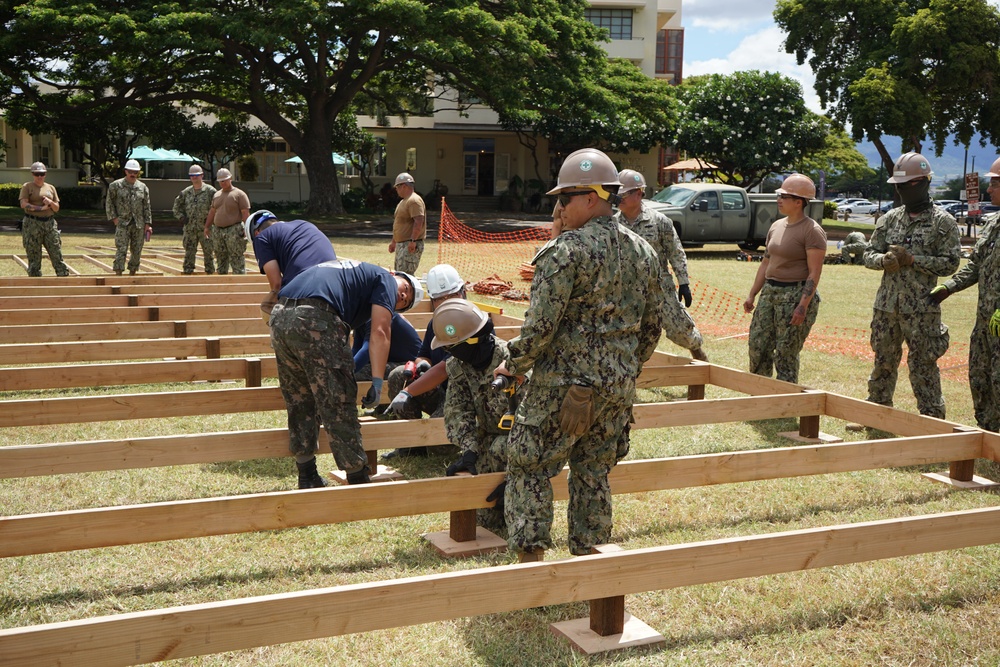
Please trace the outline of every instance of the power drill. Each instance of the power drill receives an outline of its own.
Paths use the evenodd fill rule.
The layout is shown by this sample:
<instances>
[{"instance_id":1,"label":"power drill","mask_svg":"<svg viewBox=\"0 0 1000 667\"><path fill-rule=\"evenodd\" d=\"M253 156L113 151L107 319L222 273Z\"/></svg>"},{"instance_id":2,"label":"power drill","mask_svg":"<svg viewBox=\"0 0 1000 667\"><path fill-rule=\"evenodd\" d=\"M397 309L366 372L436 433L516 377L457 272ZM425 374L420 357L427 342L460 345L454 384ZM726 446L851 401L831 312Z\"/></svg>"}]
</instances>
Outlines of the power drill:
<instances>
[{"instance_id":1,"label":"power drill","mask_svg":"<svg viewBox=\"0 0 1000 667\"><path fill-rule=\"evenodd\" d=\"M419 363L411 360L405 363L403 372L404 380L404 386L409 384L414 380L418 378L432 366L426 361L422 359Z\"/></svg>"},{"instance_id":2,"label":"power drill","mask_svg":"<svg viewBox=\"0 0 1000 667\"><path fill-rule=\"evenodd\" d=\"M498 428L502 430L511 430L515 420L515 415L518 403L515 397L518 388L516 378L510 376L498 375L491 384L491 387L502 392L507 394L507 410L498 423Z\"/></svg>"}]
</instances>

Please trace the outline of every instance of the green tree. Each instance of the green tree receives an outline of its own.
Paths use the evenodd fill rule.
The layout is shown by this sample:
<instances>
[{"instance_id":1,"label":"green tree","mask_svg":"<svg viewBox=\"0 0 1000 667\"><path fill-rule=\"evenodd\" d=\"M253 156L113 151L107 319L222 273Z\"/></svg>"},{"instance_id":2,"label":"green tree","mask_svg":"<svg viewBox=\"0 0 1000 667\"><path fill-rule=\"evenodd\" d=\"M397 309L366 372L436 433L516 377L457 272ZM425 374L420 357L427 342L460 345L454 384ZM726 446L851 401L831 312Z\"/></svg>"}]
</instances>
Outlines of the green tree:
<instances>
[{"instance_id":1,"label":"green tree","mask_svg":"<svg viewBox=\"0 0 1000 667\"><path fill-rule=\"evenodd\" d=\"M851 128L855 141L867 137L876 146L885 168L890 170L896 156L887 150L883 136L902 137L904 150L920 151L929 137L939 155L950 135L955 135L957 143L967 146L977 131L995 143L1000 137L1000 13L985 0L914 0L906 3L895 0L777 0L774 18L786 34L785 47L801 63L808 62L816 76L815 89L823 105L838 122Z\"/></svg>"},{"instance_id":2,"label":"green tree","mask_svg":"<svg viewBox=\"0 0 1000 667\"><path fill-rule=\"evenodd\" d=\"M817 180L821 171L829 178L838 175L844 175L854 178L861 178L867 176L871 170L865 157L858 150L855 142L842 127L837 126L825 117L817 116L818 120L826 129L821 147L804 155L796 164L796 170Z\"/></svg>"},{"instance_id":3,"label":"green tree","mask_svg":"<svg viewBox=\"0 0 1000 667\"><path fill-rule=\"evenodd\" d=\"M727 182L749 188L758 184L770 173L790 170L804 154L819 149L823 144L825 126L816 115L808 111L803 100L801 86L790 78L771 72L745 71L726 76L718 74L688 79L679 89L680 106L676 146L690 155L718 165L717 171Z\"/></svg>"},{"instance_id":4,"label":"green tree","mask_svg":"<svg viewBox=\"0 0 1000 667\"><path fill-rule=\"evenodd\" d=\"M188 122L175 134L169 139L171 147L198 158L213 180L218 167L233 161L239 156L250 154L261 149L272 134L267 128L250 126L245 116L232 117L222 111L219 120L212 124L201 122Z\"/></svg>"},{"instance_id":5,"label":"green tree","mask_svg":"<svg viewBox=\"0 0 1000 667\"><path fill-rule=\"evenodd\" d=\"M597 71L606 57L597 44L598 30L583 18L586 0L510 0L503 2L463 0L347 0L319 5L311 0L251 0L210 6L185 0L168 3L122 3L115 0L39 0L0 8L6 31L0 37L0 72L16 95L29 95L38 113L47 113L49 96L82 89L94 92L92 103L78 107L77 113L100 113L117 106L149 107L166 104L197 103L254 115L284 140L306 165L311 189L308 211L318 213L342 210L331 152L338 141L336 121L364 91L402 87L430 91L442 86L469 92L493 108L510 107L528 91L545 86L571 94ZM115 90L115 97L101 96L103 90Z\"/></svg>"}]
</instances>

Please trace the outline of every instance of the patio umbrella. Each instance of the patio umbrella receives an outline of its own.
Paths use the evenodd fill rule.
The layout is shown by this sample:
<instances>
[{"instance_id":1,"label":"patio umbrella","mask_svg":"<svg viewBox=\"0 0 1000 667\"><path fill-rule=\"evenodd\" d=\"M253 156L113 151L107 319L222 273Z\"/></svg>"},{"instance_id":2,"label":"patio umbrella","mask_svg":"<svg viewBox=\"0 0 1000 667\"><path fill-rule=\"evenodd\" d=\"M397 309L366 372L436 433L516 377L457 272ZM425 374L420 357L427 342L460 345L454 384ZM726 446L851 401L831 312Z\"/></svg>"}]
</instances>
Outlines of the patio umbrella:
<instances>
[{"instance_id":1,"label":"patio umbrella","mask_svg":"<svg viewBox=\"0 0 1000 667\"><path fill-rule=\"evenodd\" d=\"M695 158L694 158L677 162L667 166L663 167L663 171L697 171L717 169L717 165Z\"/></svg>"}]
</instances>

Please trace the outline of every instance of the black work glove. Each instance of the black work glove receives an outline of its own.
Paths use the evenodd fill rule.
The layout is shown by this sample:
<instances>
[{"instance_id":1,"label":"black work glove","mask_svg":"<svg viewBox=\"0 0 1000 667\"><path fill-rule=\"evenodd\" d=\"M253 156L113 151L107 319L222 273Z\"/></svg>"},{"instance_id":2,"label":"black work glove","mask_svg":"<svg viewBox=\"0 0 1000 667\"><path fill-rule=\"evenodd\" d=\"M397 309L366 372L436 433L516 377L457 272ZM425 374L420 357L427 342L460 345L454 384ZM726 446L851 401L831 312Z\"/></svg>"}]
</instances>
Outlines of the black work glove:
<instances>
[{"instance_id":1,"label":"black work glove","mask_svg":"<svg viewBox=\"0 0 1000 667\"><path fill-rule=\"evenodd\" d=\"M590 428L593 420L593 388L589 386L574 384L569 389L562 402L559 415L561 429L564 433L575 436L581 436Z\"/></svg>"},{"instance_id":2,"label":"black work glove","mask_svg":"<svg viewBox=\"0 0 1000 667\"><path fill-rule=\"evenodd\" d=\"M949 296L950 296L950 292L945 285L938 285L929 291L926 296L928 303L933 304L939 304Z\"/></svg>"},{"instance_id":3,"label":"black work glove","mask_svg":"<svg viewBox=\"0 0 1000 667\"><path fill-rule=\"evenodd\" d=\"M682 301L687 309L692 305L692 295L689 284L681 284L678 288L678 299Z\"/></svg>"},{"instance_id":4,"label":"black work glove","mask_svg":"<svg viewBox=\"0 0 1000 667\"><path fill-rule=\"evenodd\" d=\"M426 360L420 360L416 365L414 379L419 377L431 368L430 362Z\"/></svg>"},{"instance_id":5,"label":"black work glove","mask_svg":"<svg viewBox=\"0 0 1000 667\"><path fill-rule=\"evenodd\" d=\"M448 466L446 472L446 476L454 476L457 472L466 471L473 475L478 475L476 465L478 458L478 454L470 450L466 450L459 459Z\"/></svg>"},{"instance_id":6,"label":"black work glove","mask_svg":"<svg viewBox=\"0 0 1000 667\"><path fill-rule=\"evenodd\" d=\"M485 501L489 502L496 501L495 508L501 512L504 512L504 504L505 490L507 482L505 478L487 497Z\"/></svg>"}]
</instances>

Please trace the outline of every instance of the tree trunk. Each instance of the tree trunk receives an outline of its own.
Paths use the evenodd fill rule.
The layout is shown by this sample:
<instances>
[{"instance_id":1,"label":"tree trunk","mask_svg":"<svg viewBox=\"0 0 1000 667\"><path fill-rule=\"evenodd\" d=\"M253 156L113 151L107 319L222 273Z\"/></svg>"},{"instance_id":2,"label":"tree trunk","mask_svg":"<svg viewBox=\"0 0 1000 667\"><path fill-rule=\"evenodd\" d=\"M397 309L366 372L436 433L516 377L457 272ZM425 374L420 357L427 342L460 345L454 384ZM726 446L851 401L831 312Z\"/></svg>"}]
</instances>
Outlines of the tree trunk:
<instances>
[{"instance_id":1,"label":"tree trunk","mask_svg":"<svg viewBox=\"0 0 1000 667\"><path fill-rule=\"evenodd\" d=\"M306 209L306 214L313 215L343 214L344 210L339 190L339 185L336 168L333 162L331 150L327 149L321 152L312 150L299 154L306 168L310 187L310 195Z\"/></svg>"}]
</instances>

